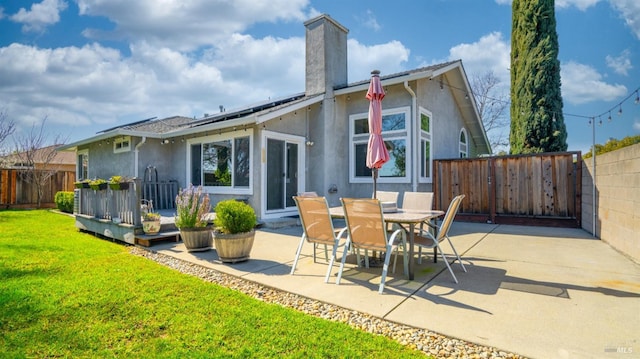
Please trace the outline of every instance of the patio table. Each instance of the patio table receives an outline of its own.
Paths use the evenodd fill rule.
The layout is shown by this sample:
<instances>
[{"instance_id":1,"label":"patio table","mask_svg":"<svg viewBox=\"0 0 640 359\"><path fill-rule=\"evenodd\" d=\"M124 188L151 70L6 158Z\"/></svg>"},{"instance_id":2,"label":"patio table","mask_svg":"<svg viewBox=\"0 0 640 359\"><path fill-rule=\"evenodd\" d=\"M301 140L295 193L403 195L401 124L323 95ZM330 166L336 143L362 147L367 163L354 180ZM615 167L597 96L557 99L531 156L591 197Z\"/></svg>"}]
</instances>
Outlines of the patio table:
<instances>
[{"instance_id":1,"label":"patio table","mask_svg":"<svg viewBox=\"0 0 640 359\"><path fill-rule=\"evenodd\" d=\"M397 211L389 212L383 212L383 217L386 223L395 223L400 225L408 234L409 240L409 279L414 280L414 238L415 226L420 223L434 219L444 215L444 211L436 210L425 211L413 210L397 209ZM337 218L344 218L345 216L343 206L331 207L329 210L331 216Z\"/></svg>"}]
</instances>

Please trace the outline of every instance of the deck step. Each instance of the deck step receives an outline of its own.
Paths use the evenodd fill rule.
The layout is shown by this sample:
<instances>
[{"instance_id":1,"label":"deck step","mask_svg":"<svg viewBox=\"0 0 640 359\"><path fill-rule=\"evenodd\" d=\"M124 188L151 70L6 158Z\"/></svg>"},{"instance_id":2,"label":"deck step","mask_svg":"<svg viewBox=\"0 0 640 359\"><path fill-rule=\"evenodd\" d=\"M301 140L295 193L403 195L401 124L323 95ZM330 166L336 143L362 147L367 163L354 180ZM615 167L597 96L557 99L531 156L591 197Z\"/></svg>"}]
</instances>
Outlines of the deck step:
<instances>
[{"instance_id":1,"label":"deck step","mask_svg":"<svg viewBox=\"0 0 640 359\"><path fill-rule=\"evenodd\" d=\"M176 242L180 241L179 231L164 231L154 235L140 234L135 235L135 244L140 245L146 247L150 247L153 242L157 242L169 240L173 240Z\"/></svg>"}]
</instances>

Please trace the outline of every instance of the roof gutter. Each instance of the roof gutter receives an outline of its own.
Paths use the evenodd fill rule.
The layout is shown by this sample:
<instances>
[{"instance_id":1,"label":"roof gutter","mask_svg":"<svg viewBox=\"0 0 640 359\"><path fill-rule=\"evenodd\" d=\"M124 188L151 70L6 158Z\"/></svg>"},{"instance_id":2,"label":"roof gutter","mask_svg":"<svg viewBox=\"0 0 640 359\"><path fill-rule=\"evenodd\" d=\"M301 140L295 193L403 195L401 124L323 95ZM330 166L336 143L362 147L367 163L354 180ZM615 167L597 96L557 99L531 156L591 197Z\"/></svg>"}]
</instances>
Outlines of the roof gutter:
<instances>
[{"instance_id":1,"label":"roof gutter","mask_svg":"<svg viewBox=\"0 0 640 359\"><path fill-rule=\"evenodd\" d=\"M413 121L410 121L411 130L414 134L414 138L412 142L412 152L414 156L418 156L419 135L418 122L417 99L415 92L411 88L408 83L408 80L404 80L404 87L411 96L412 98L412 105L411 105ZM412 174L412 191L417 193L418 181L419 158L417 158L412 161L413 165Z\"/></svg>"}]
</instances>

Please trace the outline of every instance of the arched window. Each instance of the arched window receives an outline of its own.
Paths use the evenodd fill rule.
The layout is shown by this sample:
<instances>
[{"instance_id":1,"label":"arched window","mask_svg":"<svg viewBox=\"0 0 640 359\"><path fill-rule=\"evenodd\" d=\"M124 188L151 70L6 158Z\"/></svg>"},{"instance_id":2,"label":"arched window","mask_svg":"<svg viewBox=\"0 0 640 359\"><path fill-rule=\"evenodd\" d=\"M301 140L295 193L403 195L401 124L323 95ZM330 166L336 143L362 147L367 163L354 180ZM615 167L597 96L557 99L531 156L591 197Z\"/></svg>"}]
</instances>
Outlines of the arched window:
<instances>
[{"instance_id":1,"label":"arched window","mask_svg":"<svg viewBox=\"0 0 640 359\"><path fill-rule=\"evenodd\" d=\"M466 131L463 127L460 132L459 145L459 157L462 158L466 158L468 157L468 153L467 136Z\"/></svg>"}]
</instances>

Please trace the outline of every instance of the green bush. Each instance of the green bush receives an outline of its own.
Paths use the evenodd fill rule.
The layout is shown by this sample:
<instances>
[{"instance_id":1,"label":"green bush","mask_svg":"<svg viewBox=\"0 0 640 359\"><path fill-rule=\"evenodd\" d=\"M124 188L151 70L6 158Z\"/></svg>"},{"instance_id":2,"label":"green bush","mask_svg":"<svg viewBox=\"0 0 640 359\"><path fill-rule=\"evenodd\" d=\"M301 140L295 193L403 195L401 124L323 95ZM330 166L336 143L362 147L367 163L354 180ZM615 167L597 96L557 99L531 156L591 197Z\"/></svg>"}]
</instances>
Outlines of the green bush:
<instances>
[{"instance_id":1,"label":"green bush","mask_svg":"<svg viewBox=\"0 0 640 359\"><path fill-rule=\"evenodd\" d=\"M256 216L252 207L246 203L230 199L232 200L225 200L218 203L215 208L216 217L214 223L216 230L229 234L249 232L256 226Z\"/></svg>"},{"instance_id":2,"label":"green bush","mask_svg":"<svg viewBox=\"0 0 640 359\"><path fill-rule=\"evenodd\" d=\"M73 213L74 199L74 192L60 191L55 194L54 200L58 209L63 212L69 213Z\"/></svg>"}]
</instances>

